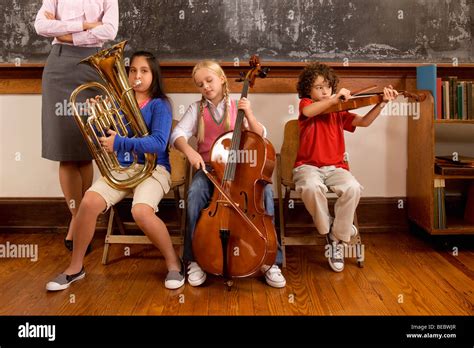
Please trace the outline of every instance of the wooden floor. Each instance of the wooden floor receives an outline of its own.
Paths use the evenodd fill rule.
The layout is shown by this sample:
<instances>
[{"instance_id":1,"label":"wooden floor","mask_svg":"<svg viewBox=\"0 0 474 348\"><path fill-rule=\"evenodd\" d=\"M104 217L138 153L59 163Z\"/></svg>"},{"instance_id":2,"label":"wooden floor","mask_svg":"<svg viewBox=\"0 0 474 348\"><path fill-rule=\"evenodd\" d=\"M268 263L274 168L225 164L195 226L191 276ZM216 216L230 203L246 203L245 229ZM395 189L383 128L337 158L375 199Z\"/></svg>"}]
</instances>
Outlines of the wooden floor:
<instances>
[{"instance_id":1,"label":"wooden floor","mask_svg":"<svg viewBox=\"0 0 474 348\"><path fill-rule=\"evenodd\" d=\"M101 262L103 240L95 239L93 252L86 257L86 278L73 284L70 289L52 294L45 291L45 283L65 269L69 259L69 253L62 244L62 234L0 234L0 245L8 242L18 244L39 244L39 260L33 263L28 259L18 259L8 258L0 260L0 315L473 315L474 291L474 249L471 244L466 250L459 244L459 256L453 256L451 249L438 250L430 241L405 231L391 234L363 234L365 250L365 268L359 269L353 259L347 259L345 272L337 274L331 271L323 254L323 246L288 247L288 267L284 271L287 281L286 289L275 289L268 286L260 279L236 279L232 290L227 292L221 278L209 277L204 286L195 289L188 285L178 290L172 291L164 289L164 279L166 272L164 261L157 250L150 246L133 246L131 256L123 256L123 247L117 245L113 246L109 265L103 266Z\"/></svg>"}]
</instances>

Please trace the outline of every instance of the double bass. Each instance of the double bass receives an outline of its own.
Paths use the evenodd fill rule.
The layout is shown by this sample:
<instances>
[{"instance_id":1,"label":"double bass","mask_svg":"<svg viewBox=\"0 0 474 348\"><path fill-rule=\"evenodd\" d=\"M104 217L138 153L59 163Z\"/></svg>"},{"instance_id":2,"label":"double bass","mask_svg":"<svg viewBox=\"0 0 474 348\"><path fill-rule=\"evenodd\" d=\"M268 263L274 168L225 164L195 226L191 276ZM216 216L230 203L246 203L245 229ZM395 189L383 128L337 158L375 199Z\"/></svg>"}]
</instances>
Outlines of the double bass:
<instances>
[{"instance_id":1,"label":"double bass","mask_svg":"<svg viewBox=\"0 0 474 348\"><path fill-rule=\"evenodd\" d=\"M195 228L192 247L195 259L202 269L208 273L224 276L227 286L231 286L233 277L247 277L259 274L274 265L277 249L277 239L272 217L266 214L263 198L265 185L271 182L276 157L273 145L259 134L243 129L244 111L239 109L234 130L225 133L215 140L210 153L210 163L212 171L203 170L214 186L214 192L209 206L203 210ZM243 80L244 84L241 97L247 97L249 87L253 87L256 77L266 77L267 69L261 67L258 56L253 56L250 60L250 69Z\"/></svg>"}]
</instances>

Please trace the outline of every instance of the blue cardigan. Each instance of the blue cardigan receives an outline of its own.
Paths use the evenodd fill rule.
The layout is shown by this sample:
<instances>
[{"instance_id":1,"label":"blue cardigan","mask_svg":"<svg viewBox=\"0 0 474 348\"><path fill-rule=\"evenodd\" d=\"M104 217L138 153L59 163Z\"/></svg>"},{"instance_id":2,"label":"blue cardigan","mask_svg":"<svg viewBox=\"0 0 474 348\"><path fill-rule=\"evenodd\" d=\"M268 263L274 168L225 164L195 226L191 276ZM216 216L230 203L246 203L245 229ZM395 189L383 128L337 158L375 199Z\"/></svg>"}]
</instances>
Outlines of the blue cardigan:
<instances>
[{"instance_id":1,"label":"blue cardigan","mask_svg":"<svg viewBox=\"0 0 474 348\"><path fill-rule=\"evenodd\" d=\"M113 149L117 152L119 161L122 166L130 166L133 162L133 152L138 153L138 163L144 164L144 153L157 153L157 164L164 166L170 173L170 167L168 149L168 144L172 122L172 114L171 107L167 101L162 99L153 99L140 110L142 114L149 131L149 135L145 137L134 138L117 136L115 137Z\"/></svg>"}]
</instances>

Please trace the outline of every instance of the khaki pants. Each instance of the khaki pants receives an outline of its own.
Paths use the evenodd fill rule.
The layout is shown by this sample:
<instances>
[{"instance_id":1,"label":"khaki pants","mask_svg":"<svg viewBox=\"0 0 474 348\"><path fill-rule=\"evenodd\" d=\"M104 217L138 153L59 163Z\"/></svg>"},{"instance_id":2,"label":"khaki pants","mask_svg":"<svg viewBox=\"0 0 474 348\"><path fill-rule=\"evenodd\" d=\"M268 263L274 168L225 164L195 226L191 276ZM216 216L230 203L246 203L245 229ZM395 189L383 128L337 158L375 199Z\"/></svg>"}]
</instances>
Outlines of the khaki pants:
<instances>
[{"instance_id":1,"label":"khaki pants","mask_svg":"<svg viewBox=\"0 0 474 348\"><path fill-rule=\"evenodd\" d=\"M332 228L333 234L339 239L345 242L349 242L355 211L360 199L362 187L350 172L342 168L337 168L334 166L316 167L311 165L303 165L293 169L293 179L295 183L296 190L301 196L306 208L311 215L315 225L319 233L324 235L329 233L331 220L329 212L326 194L328 191L328 186L338 197L335 206L335 216Z\"/></svg>"}]
</instances>

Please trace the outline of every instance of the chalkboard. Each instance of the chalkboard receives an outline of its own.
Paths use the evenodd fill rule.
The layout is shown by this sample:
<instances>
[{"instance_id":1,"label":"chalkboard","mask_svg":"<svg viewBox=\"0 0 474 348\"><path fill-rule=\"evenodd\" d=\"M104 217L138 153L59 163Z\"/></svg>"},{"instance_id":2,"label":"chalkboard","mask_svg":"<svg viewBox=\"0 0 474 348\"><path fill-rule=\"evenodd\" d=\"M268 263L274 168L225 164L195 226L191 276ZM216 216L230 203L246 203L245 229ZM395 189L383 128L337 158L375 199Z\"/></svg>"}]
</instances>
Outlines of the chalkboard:
<instances>
[{"instance_id":1,"label":"chalkboard","mask_svg":"<svg viewBox=\"0 0 474 348\"><path fill-rule=\"evenodd\" d=\"M472 37L474 22L474 0L455 1L449 0L397 0L389 1L367 0L162 0L120 0L120 24L119 33L115 41L129 40L128 50L147 49L155 52L162 61L190 61L206 58L212 58L223 61L246 60L256 52L266 61L295 62L311 60L365 62L447 62L474 63L474 47ZM34 29L34 20L42 1L24 0L1 0L0 5L0 63L14 63L16 59L24 63L44 63L50 48L51 39L38 36Z\"/></svg>"}]
</instances>

